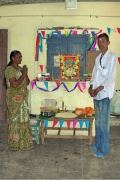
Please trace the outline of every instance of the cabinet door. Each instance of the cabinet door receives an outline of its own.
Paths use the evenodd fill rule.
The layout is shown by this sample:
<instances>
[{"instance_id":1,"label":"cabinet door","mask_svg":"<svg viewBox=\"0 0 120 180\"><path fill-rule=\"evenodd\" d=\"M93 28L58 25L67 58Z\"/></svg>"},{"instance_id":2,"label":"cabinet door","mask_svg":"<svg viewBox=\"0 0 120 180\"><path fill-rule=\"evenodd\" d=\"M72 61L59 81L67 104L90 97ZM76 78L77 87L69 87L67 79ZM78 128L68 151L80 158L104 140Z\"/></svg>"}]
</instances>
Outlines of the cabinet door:
<instances>
[{"instance_id":1,"label":"cabinet door","mask_svg":"<svg viewBox=\"0 0 120 180\"><path fill-rule=\"evenodd\" d=\"M6 93L6 88L5 84L4 73L7 63L7 48L8 34L8 30L4 29L0 29L0 121L6 122L7 119L6 114L7 114L6 99L5 95Z\"/></svg>"},{"instance_id":2,"label":"cabinet door","mask_svg":"<svg viewBox=\"0 0 120 180\"><path fill-rule=\"evenodd\" d=\"M85 61L86 61L85 57L86 49L88 45L90 37L90 35L88 34L81 34L79 35L70 35L68 38L68 54L73 54L75 55L80 54L80 77L83 78L83 74L85 73L85 63L86 65Z\"/></svg>"},{"instance_id":3,"label":"cabinet door","mask_svg":"<svg viewBox=\"0 0 120 180\"><path fill-rule=\"evenodd\" d=\"M54 78L57 79L59 78L60 74L60 67L58 66L54 66L55 58L59 58L59 54L67 54L68 50L66 49L68 49L67 45L68 45L66 36L62 36L60 37L57 35L52 35L51 37L47 39L47 65L46 69L47 67L47 72L49 72L52 77L52 73L53 71Z\"/></svg>"},{"instance_id":4,"label":"cabinet door","mask_svg":"<svg viewBox=\"0 0 120 180\"><path fill-rule=\"evenodd\" d=\"M92 74L92 71L95 63L95 59L100 53L100 51L86 51L86 73L88 74Z\"/></svg>"}]
</instances>

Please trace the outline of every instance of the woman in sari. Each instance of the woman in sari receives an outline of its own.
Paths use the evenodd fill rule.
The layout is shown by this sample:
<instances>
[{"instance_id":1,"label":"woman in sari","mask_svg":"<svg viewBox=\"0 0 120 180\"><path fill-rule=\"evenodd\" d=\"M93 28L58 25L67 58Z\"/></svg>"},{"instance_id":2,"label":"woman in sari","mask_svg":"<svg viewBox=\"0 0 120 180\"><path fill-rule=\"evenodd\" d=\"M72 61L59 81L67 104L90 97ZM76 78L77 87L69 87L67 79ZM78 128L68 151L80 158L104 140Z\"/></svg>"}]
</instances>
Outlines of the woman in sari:
<instances>
[{"instance_id":1,"label":"woman in sari","mask_svg":"<svg viewBox=\"0 0 120 180\"><path fill-rule=\"evenodd\" d=\"M9 124L8 125L8 144L10 149L13 150L19 150L30 149L33 147L32 136L30 125L29 115L28 102L28 92L27 85L28 85L30 81L27 74L29 72L25 64L22 68L18 65L21 63L22 59L22 57L21 52L15 50L11 52L10 57L10 62L9 62L5 71L5 74L7 86L6 97L8 113Z\"/></svg>"}]
</instances>

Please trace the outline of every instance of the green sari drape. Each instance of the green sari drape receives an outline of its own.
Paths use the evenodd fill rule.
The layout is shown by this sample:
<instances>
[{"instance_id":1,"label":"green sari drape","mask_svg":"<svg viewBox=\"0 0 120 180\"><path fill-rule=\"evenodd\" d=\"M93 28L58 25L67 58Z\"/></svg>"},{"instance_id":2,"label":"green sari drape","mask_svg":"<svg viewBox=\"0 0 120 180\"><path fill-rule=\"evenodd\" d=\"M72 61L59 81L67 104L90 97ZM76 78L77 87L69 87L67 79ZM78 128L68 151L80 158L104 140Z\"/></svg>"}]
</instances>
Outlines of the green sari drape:
<instances>
[{"instance_id":1,"label":"green sari drape","mask_svg":"<svg viewBox=\"0 0 120 180\"><path fill-rule=\"evenodd\" d=\"M22 81L22 83L18 86L15 88L13 88L10 84L9 79L13 77L17 78L18 80L21 75L21 67L17 70L12 67L13 66L8 66L5 71L5 75L7 84L6 98L8 111L8 118L9 122L8 127L8 144L10 148L10 149L15 150L29 149L33 147L32 136L30 125L29 115L28 102L28 93L27 84L26 80Z\"/></svg>"}]
</instances>

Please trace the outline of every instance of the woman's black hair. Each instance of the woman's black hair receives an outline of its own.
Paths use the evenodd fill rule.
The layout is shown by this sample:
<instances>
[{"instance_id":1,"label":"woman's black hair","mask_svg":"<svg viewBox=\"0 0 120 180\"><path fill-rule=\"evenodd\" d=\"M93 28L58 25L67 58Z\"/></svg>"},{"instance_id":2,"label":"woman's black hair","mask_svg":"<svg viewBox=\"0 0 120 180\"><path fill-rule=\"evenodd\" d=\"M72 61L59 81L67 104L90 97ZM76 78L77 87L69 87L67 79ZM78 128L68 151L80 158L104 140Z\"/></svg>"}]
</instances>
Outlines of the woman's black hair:
<instances>
[{"instance_id":1,"label":"woman's black hair","mask_svg":"<svg viewBox=\"0 0 120 180\"><path fill-rule=\"evenodd\" d=\"M11 65L13 60L12 61L12 57L14 57L21 52L17 50L13 50L10 54L10 62L6 65L9 66Z\"/></svg>"}]
</instances>

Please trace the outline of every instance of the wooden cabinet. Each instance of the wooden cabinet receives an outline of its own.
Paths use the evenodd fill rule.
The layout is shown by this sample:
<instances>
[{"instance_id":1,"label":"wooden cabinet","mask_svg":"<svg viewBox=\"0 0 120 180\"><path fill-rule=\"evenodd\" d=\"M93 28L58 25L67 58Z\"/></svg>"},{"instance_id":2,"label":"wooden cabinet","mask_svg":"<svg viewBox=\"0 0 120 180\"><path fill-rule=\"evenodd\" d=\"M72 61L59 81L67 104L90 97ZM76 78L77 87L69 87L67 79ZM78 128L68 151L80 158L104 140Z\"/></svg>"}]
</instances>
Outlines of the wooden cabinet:
<instances>
[{"instance_id":1,"label":"wooden cabinet","mask_svg":"<svg viewBox=\"0 0 120 180\"><path fill-rule=\"evenodd\" d=\"M7 52L8 36L8 30L6 29L0 29L0 122L6 122L7 118L6 113L7 115L6 99L5 95L6 91L5 81L4 77L4 73L7 63Z\"/></svg>"},{"instance_id":2,"label":"wooden cabinet","mask_svg":"<svg viewBox=\"0 0 120 180\"><path fill-rule=\"evenodd\" d=\"M92 71L95 63L95 59L100 53L100 51L86 51L86 73L88 74L92 74Z\"/></svg>"}]
</instances>

